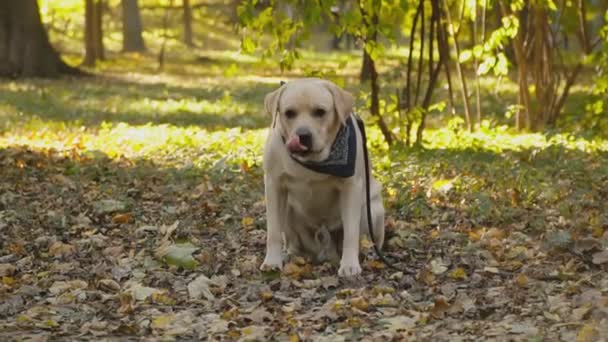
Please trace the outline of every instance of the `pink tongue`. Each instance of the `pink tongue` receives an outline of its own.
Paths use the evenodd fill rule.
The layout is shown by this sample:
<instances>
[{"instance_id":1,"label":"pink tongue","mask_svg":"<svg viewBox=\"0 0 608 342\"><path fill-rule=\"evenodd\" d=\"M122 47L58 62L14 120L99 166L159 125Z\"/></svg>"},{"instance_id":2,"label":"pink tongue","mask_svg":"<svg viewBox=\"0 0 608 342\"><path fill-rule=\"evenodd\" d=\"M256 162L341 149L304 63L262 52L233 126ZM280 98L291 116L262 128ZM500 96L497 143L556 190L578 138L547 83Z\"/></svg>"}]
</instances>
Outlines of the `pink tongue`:
<instances>
[{"instance_id":1,"label":"pink tongue","mask_svg":"<svg viewBox=\"0 0 608 342\"><path fill-rule=\"evenodd\" d=\"M302 152L307 150L308 148L300 143L299 137L297 135L290 138L287 143L287 148L292 152Z\"/></svg>"}]
</instances>

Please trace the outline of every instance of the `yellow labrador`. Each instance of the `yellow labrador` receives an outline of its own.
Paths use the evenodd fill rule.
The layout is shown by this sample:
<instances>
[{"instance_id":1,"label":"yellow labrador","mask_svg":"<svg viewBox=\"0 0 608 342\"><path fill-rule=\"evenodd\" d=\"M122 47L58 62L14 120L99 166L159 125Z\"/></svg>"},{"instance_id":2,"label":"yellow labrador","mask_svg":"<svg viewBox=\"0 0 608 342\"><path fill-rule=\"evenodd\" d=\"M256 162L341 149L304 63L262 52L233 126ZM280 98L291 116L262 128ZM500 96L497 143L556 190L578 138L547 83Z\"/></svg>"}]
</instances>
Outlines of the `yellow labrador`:
<instances>
[{"instance_id":1,"label":"yellow labrador","mask_svg":"<svg viewBox=\"0 0 608 342\"><path fill-rule=\"evenodd\" d=\"M313 78L293 80L267 95L265 99L265 109L272 117L272 124L265 146L264 159L267 230L266 254L261 270L282 268L283 262L282 245L285 240L288 253L306 256L317 262L330 261L339 265L339 276L353 276L361 273L359 258L359 236L368 232L365 197L365 180L362 137L353 115L354 97L329 81ZM382 248L384 237L384 210L382 202L380 183L371 177L371 206L374 237L378 248Z\"/></svg>"}]
</instances>

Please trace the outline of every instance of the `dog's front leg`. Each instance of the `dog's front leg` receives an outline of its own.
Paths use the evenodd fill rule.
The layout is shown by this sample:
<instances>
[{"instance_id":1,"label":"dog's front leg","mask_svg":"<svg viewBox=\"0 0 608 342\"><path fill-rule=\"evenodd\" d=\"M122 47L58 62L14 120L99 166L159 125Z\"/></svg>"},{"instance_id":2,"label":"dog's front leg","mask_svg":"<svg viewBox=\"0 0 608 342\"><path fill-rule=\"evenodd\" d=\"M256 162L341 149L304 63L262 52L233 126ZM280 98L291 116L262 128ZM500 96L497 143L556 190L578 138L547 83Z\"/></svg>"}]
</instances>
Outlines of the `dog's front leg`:
<instances>
[{"instance_id":1,"label":"dog's front leg","mask_svg":"<svg viewBox=\"0 0 608 342\"><path fill-rule=\"evenodd\" d=\"M361 273L361 267L359 261L360 216L361 216L360 210L363 202L361 190L361 181L357 180L350 186L346 186L342 191L340 195L340 199L341 217L344 231L343 238L343 247L338 276L353 276Z\"/></svg>"},{"instance_id":2,"label":"dog's front leg","mask_svg":"<svg viewBox=\"0 0 608 342\"><path fill-rule=\"evenodd\" d=\"M282 226L285 222L284 218L286 214L286 192L280 188L275 179L265 175L266 216L267 221L266 255L263 263L260 268L263 271L275 269L282 269Z\"/></svg>"}]
</instances>

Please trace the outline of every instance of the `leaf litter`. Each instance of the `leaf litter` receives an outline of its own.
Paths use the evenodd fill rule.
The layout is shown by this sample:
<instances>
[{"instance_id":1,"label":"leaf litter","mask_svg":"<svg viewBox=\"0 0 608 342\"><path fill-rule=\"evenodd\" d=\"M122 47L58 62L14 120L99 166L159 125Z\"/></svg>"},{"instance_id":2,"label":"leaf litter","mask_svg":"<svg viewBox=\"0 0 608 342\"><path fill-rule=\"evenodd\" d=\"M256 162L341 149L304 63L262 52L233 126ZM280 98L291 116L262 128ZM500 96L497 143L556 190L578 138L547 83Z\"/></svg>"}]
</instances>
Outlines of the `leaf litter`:
<instances>
[{"instance_id":1,"label":"leaf litter","mask_svg":"<svg viewBox=\"0 0 608 342\"><path fill-rule=\"evenodd\" d=\"M421 184L413 186L411 195L434 204L428 217L399 212L397 203L387 199L394 215L387 218L388 255L407 271L399 273L378 262L371 248L363 248L363 274L356 280L339 279L332 264L314 265L301 258L292 258L282 273L263 273L257 270L263 256L265 240L261 169L256 165L238 171L185 177L152 165L139 165L127 159L92 158L74 152L38 151L15 148L0 150L3 178L0 182L0 336L10 338L16 332L28 337L100 339L106 338L151 337L162 339L287 340L293 341L352 340L452 340L487 339L593 341L608 337L608 234L602 222L584 230L549 208L542 218L546 229L537 229L534 215L525 216L524 222L495 221L477 222L466 212L451 207L459 188L466 177L444 184L429 182L427 192ZM416 200L408 201L409 210L425 211L424 207L415 208ZM471 205L488 200L476 198ZM437 179L453 179L450 174Z\"/></svg>"}]
</instances>

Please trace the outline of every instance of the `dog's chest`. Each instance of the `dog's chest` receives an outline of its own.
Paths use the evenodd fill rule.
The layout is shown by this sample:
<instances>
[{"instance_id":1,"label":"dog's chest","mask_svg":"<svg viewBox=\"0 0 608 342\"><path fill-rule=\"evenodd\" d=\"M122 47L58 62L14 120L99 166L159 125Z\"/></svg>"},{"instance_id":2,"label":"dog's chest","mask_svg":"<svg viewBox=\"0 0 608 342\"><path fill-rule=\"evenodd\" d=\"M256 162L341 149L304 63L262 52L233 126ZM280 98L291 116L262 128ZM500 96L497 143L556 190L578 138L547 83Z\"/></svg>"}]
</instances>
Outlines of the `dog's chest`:
<instances>
[{"instance_id":1,"label":"dog's chest","mask_svg":"<svg viewBox=\"0 0 608 342\"><path fill-rule=\"evenodd\" d=\"M310 222L321 225L331 225L340 220L339 193L338 189L330 185L323 181L318 181L290 179L284 183L287 190L288 198L288 204L294 208L298 213L305 217L309 218L316 222Z\"/></svg>"}]
</instances>

